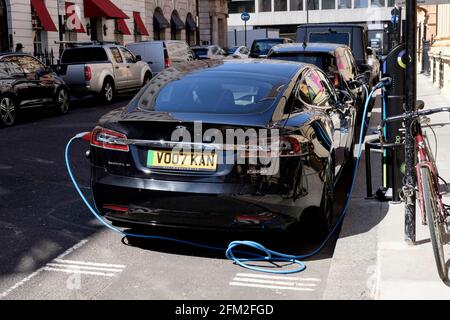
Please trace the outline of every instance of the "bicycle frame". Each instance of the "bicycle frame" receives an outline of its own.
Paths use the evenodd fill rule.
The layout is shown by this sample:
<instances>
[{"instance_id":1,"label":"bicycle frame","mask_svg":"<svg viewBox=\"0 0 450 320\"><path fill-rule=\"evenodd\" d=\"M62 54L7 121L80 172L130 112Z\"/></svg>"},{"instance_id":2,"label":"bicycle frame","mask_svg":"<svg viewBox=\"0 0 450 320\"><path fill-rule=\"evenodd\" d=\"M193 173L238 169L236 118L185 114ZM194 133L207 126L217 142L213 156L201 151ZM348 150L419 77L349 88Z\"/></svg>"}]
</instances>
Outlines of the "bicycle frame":
<instances>
[{"instance_id":1,"label":"bicycle frame","mask_svg":"<svg viewBox=\"0 0 450 320\"><path fill-rule=\"evenodd\" d=\"M415 167L416 171L418 191L418 197L420 210L421 214L422 224L427 224L424 203L423 198L423 194L421 176L420 172L422 168L427 167L430 171L433 182L433 188L438 200L439 213L441 220L441 222L444 221L445 216L445 212L444 205L442 201L442 197L439 188L438 173L435 161L430 151L429 144L428 140L426 136L423 132L420 124L415 124L416 128L415 140L417 153L417 159L418 161Z\"/></svg>"}]
</instances>

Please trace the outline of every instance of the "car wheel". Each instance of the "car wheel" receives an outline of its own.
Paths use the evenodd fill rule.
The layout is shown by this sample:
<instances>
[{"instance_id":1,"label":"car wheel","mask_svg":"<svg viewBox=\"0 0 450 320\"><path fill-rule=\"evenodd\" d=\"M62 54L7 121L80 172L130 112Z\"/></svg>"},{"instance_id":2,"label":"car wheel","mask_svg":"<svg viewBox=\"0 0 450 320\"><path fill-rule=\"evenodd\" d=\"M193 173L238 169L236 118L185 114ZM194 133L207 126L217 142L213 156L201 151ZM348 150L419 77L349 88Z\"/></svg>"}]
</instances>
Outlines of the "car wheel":
<instances>
[{"instance_id":1,"label":"car wheel","mask_svg":"<svg viewBox=\"0 0 450 320\"><path fill-rule=\"evenodd\" d=\"M101 98L103 102L108 104L112 102L114 98L114 86L112 81L108 79L104 81L104 82L101 93Z\"/></svg>"},{"instance_id":2,"label":"car wheel","mask_svg":"<svg viewBox=\"0 0 450 320\"><path fill-rule=\"evenodd\" d=\"M16 120L17 114L17 110L14 102L12 98L8 96L4 96L0 98L0 116L1 124L4 126L10 126L14 124Z\"/></svg>"},{"instance_id":3,"label":"car wheel","mask_svg":"<svg viewBox=\"0 0 450 320\"><path fill-rule=\"evenodd\" d=\"M144 77L143 83L143 87L144 86L151 80L152 76L149 72L147 72Z\"/></svg>"},{"instance_id":4,"label":"car wheel","mask_svg":"<svg viewBox=\"0 0 450 320\"><path fill-rule=\"evenodd\" d=\"M62 114L67 114L69 110L70 100L70 98L67 90L63 88L61 88L58 92L56 97L57 99L56 104L57 102L58 112Z\"/></svg>"},{"instance_id":5,"label":"car wheel","mask_svg":"<svg viewBox=\"0 0 450 320\"><path fill-rule=\"evenodd\" d=\"M312 206L305 209L302 213L299 221L289 228L288 235L296 237L300 234L309 239L316 241L323 240L325 236L329 231L331 227L331 224L334 211L334 161L330 161L326 169L325 177L324 179L323 194L320 207Z\"/></svg>"}]
</instances>

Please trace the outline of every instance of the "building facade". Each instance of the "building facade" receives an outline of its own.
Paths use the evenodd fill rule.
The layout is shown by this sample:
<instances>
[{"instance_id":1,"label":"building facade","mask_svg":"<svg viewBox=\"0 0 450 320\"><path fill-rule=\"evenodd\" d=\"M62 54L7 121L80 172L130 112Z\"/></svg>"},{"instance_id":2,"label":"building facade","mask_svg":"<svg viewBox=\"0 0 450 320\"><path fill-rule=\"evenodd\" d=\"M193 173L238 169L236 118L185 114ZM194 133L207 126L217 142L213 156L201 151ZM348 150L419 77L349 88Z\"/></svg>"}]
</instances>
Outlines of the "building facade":
<instances>
[{"instance_id":1,"label":"building facade","mask_svg":"<svg viewBox=\"0 0 450 320\"><path fill-rule=\"evenodd\" d=\"M430 79L436 87L440 88L442 93L448 97L450 97L450 4L441 4L436 6L436 35L433 39L429 55L430 57Z\"/></svg>"},{"instance_id":2,"label":"building facade","mask_svg":"<svg viewBox=\"0 0 450 320\"><path fill-rule=\"evenodd\" d=\"M242 12L246 11L250 13L250 19L247 23L248 29L257 28L278 29L281 36L286 36L294 38L297 26L303 23L362 23L368 25L369 33L369 38L387 43L387 35L391 22L391 11L395 5L395 0L231 0L229 4L229 17L228 26L229 31L238 30L242 30L244 26L243 22L240 17Z\"/></svg>"},{"instance_id":3,"label":"building facade","mask_svg":"<svg viewBox=\"0 0 450 320\"><path fill-rule=\"evenodd\" d=\"M52 56L56 61L62 48L61 42L78 41L114 41L126 44L130 42L146 40L172 39L183 40L191 45L198 44L218 44L226 47L227 21L228 8L226 0L68 0L0 0L0 51L14 51L18 44L23 45L23 52L31 53L37 56Z\"/></svg>"}]
</instances>

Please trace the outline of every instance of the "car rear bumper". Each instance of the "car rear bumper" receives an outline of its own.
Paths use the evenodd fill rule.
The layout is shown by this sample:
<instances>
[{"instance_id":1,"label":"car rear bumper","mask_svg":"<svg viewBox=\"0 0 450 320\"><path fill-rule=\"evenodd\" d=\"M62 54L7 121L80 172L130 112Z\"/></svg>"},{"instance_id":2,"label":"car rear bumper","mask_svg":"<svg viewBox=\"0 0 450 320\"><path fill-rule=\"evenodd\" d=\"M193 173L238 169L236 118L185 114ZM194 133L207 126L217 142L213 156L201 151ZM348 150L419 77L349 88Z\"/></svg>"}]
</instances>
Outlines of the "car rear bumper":
<instances>
[{"instance_id":1,"label":"car rear bumper","mask_svg":"<svg viewBox=\"0 0 450 320\"><path fill-rule=\"evenodd\" d=\"M109 220L133 224L165 226L185 228L235 230L284 230L299 219L302 213L306 208L304 201L297 201L294 206L292 199L285 199L280 195L257 195L253 186L221 183L205 183L143 179L112 175L100 169L94 169L92 184L94 199L99 210Z\"/></svg>"}]
</instances>

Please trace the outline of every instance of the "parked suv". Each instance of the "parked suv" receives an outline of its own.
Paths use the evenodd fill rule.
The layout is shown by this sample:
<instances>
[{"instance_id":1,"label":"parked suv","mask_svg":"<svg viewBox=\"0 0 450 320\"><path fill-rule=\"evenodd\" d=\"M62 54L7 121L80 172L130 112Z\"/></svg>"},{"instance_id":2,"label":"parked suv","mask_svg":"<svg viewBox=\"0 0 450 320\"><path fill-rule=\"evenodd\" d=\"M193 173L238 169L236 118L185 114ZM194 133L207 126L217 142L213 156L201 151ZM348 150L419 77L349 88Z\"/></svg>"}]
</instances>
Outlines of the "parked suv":
<instances>
[{"instance_id":1,"label":"parked suv","mask_svg":"<svg viewBox=\"0 0 450 320\"><path fill-rule=\"evenodd\" d=\"M186 42L177 40L163 40L159 41L145 41L127 44L126 47L136 55L140 55L143 61L149 64L152 70L155 75L166 68L176 64L194 60L194 54Z\"/></svg>"},{"instance_id":2,"label":"parked suv","mask_svg":"<svg viewBox=\"0 0 450 320\"><path fill-rule=\"evenodd\" d=\"M98 44L80 45L65 49L61 57L61 62L57 69L57 73L62 76L74 96L81 97L92 94L98 95L104 102L108 103L112 101L116 93L130 91L139 89L152 78L152 71L148 64L141 61L141 56L135 56L130 50L123 46L115 44Z\"/></svg>"},{"instance_id":3,"label":"parked suv","mask_svg":"<svg viewBox=\"0 0 450 320\"><path fill-rule=\"evenodd\" d=\"M255 39L252 44L250 52L249 57L254 58L265 58L272 47L279 44L288 43L293 43L293 40L288 38L263 38L261 39Z\"/></svg>"},{"instance_id":4,"label":"parked suv","mask_svg":"<svg viewBox=\"0 0 450 320\"><path fill-rule=\"evenodd\" d=\"M356 60L360 72L371 71L370 75L369 84L371 84L379 79L379 68L373 68L369 63L369 59L368 55L372 52L369 47L367 32L367 26L356 24L302 24L297 27L296 41L300 43L307 42L333 43L344 44L350 47Z\"/></svg>"}]
</instances>

